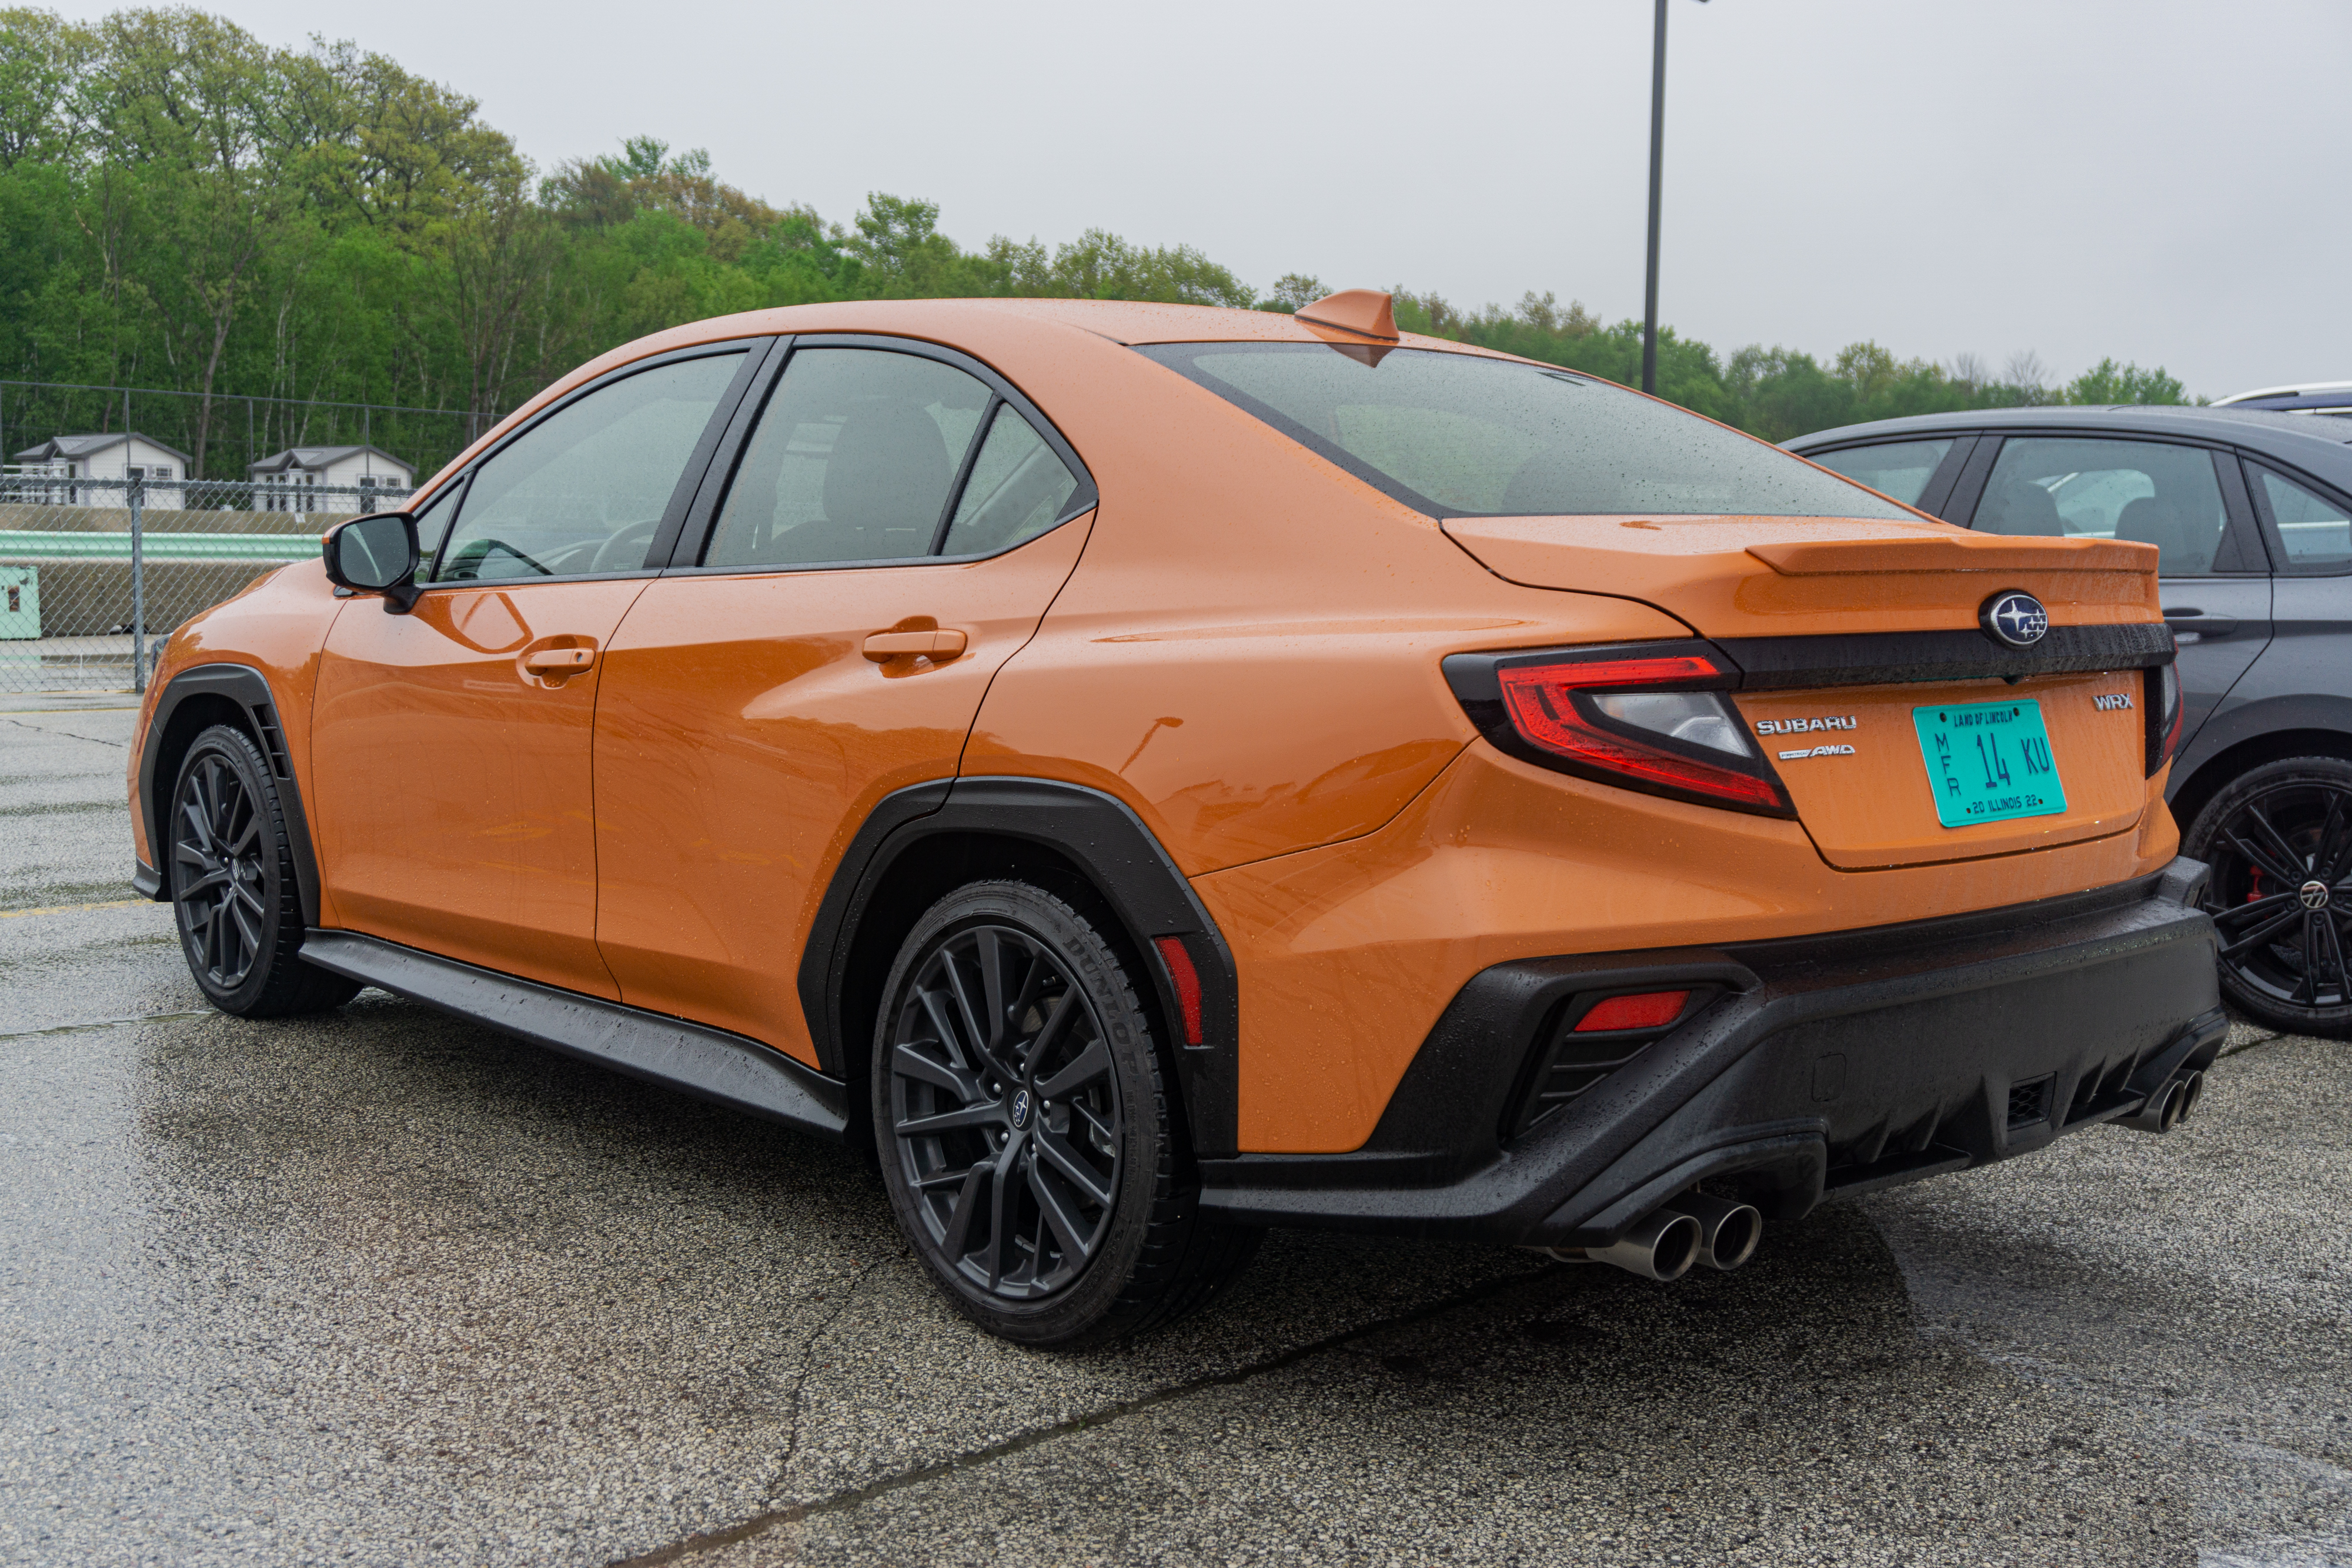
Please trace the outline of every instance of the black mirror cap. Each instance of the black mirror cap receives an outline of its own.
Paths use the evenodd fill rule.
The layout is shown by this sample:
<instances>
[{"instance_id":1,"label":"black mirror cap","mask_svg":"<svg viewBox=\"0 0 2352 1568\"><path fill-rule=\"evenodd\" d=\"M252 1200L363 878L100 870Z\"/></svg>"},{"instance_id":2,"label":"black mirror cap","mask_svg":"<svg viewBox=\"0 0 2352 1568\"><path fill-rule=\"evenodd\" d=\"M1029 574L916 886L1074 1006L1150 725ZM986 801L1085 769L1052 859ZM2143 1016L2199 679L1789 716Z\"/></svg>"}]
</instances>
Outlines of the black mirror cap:
<instances>
[{"instance_id":1,"label":"black mirror cap","mask_svg":"<svg viewBox=\"0 0 2352 1568\"><path fill-rule=\"evenodd\" d=\"M410 514L394 512L362 515L347 520L328 530L321 539L324 569L331 582L352 591L384 594L388 610L404 612L414 604L418 591L414 580L421 561L416 523Z\"/></svg>"}]
</instances>

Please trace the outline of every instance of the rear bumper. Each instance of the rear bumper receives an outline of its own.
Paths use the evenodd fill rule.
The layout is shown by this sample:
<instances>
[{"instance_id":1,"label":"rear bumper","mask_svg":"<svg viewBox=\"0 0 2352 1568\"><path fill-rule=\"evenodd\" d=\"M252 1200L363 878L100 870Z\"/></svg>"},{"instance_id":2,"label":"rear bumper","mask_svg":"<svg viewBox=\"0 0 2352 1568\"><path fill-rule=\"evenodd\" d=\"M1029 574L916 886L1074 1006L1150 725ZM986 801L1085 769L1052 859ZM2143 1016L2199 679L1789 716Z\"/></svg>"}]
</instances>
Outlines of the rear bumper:
<instances>
[{"instance_id":1,"label":"rear bumper","mask_svg":"<svg viewBox=\"0 0 2352 1568\"><path fill-rule=\"evenodd\" d=\"M2160 873L2088 894L1937 921L1769 943L1534 960L1500 965L1472 977L1438 1021L1364 1148L1342 1155L1255 1155L1202 1162L1204 1207L1230 1221L1567 1246L1605 1245L1659 1204L1700 1180L1727 1181L1780 1218L1799 1216L1826 1197L1866 1191L2028 1153L2069 1132L2128 1114L2176 1073L2210 1063L2222 1043L2211 925L2195 906L2205 868L2182 859ZM1705 998L1685 1022L1521 1134L1538 1054L1592 992L1690 988Z\"/></svg>"}]
</instances>

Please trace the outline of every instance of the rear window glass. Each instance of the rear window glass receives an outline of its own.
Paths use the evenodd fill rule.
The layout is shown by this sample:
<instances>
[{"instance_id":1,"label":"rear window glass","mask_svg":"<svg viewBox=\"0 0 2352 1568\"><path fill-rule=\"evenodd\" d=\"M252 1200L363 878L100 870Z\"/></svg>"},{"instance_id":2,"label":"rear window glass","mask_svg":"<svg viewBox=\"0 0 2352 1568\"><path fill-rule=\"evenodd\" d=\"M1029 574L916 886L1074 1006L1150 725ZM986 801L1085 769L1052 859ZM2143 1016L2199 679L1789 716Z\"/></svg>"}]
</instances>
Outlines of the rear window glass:
<instances>
[{"instance_id":1,"label":"rear window glass","mask_svg":"<svg viewBox=\"0 0 2352 1568\"><path fill-rule=\"evenodd\" d=\"M1909 505L1915 505L1954 443L1950 437L1916 442L1885 443L1809 455L1811 460Z\"/></svg>"},{"instance_id":2,"label":"rear window glass","mask_svg":"<svg viewBox=\"0 0 2352 1568\"><path fill-rule=\"evenodd\" d=\"M1774 448L1664 403L1577 374L1472 355L1412 349L1382 350L1296 343L1198 343L1147 346L1139 350L1213 391L1397 499L1432 516L1674 515L1822 516L1902 518L1916 516Z\"/></svg>"}]
</instances>

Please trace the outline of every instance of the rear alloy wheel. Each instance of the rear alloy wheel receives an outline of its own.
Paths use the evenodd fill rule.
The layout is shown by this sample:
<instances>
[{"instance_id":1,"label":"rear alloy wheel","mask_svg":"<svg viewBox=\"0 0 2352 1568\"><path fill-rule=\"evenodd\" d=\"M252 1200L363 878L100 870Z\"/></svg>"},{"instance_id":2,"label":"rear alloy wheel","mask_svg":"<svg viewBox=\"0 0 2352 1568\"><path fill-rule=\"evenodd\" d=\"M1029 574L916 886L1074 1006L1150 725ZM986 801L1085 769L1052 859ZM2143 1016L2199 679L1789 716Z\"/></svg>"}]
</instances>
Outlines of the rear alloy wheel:
<instances>
[{"instance_id":1,"label":"rear alloy wheel","mask_svg":"<svg viewBox=\"0 0 2352 1568\"><path fill-rule=\"evenodd\" d=\"M2184 852L2212 867L2204 903L2220 936L2220 978L2225 998L2252 1018L2287 1032L2344 1037L2352 1030L2352 762L2316 757L2284 759L2257 768L2223 789L2199 814L2184 842Z\"/></svg>"},{"instance_id":2,"label":"rear alloy wheel","mask_svg":"<svg viewBox=\"0 0 2352 1568\"><path fill-rule=\"evenodd\" d=\"M183 760L165 820L166 875L187 962L194 978L216 1008L242 1017L268 1017L323 1010L349 999L360 987L303 963L296 955L304 936L302 911L282 809L265 758L248 736L223 725L200 733Z\"/></svg>"},{"instance_id":3,"label":"rear alloy wheel","mask_svg":"<svg viewBox=\"0 0 2352 1568\"><path fill-rule=\"evenodd\" d=\"M1203 1301L1248 1258L1257 1234L1209 1225L1197 1215L1197 1186L1170 1114L1170 1095L1136 979L1097 927L1062 900L1026 883L973 883L939 902L906 938L887 982L877 1035L873 1082L877 1147L895 1213L929 1270L965 1313L1003 1337L1043 1346L1083 1346L1151 1325Z\"/></svg>"}]
</instances>

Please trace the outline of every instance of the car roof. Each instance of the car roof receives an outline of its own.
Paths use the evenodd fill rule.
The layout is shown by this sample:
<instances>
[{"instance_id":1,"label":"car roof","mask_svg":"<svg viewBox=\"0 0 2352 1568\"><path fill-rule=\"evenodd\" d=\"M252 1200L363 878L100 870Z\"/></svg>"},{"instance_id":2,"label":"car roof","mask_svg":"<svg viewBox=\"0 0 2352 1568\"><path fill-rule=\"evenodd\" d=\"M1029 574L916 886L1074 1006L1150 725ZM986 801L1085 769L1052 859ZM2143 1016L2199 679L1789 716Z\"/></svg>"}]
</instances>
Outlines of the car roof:
<instances>
[{"instance_id":1,"label":"car roof","mask_svg":"<svg viewBox=\"0 0 2352 1568\"><path fill-rule=\"evenodd\" d=\"M2174 437L2233 444L2302 469L2341 488L2352 486L2352 420L2246 409L2158 405L2047 406L1958 412L1857 423L1822 431L1782 442L1783 447L1804 455L1852 443L1958 432L1998 434L2057 433L2088 435L2120 434Z\"/></svg>"}]
</instances>

